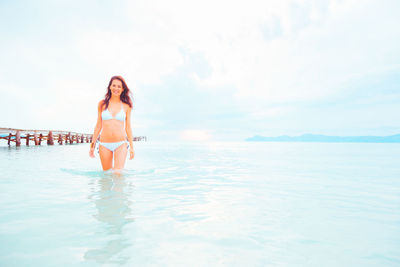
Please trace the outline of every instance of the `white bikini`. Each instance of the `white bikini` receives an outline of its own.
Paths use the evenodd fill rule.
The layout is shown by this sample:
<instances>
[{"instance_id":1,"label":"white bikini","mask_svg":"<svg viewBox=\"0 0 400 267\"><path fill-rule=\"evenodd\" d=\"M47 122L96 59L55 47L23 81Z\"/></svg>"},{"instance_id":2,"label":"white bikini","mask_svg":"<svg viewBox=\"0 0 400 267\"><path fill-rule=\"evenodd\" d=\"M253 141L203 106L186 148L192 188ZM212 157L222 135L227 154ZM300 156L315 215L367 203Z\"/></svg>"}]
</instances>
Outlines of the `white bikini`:
<instances>
[{"instance_id":1,"label":"white bikini","mask_svg":"<svg viewBox=\"0 0 400 267\"><path fill-rule=\"evenodd\" d=\"M106 110L102 111L101 118L102 116L102 120L108 120L115 119L121 121L125 121L126 115L123 109L123 105L121 101L121 110L117 113L115 117L114 118L108 108ZM99 144L105 147L111 151L113 152L120 146L125 143L127 143L128 144L128 148L129 150L129 142L126 140L122 140L124 141L114 142L100 142L99 140Z\"/></svg>"}]
</instances>

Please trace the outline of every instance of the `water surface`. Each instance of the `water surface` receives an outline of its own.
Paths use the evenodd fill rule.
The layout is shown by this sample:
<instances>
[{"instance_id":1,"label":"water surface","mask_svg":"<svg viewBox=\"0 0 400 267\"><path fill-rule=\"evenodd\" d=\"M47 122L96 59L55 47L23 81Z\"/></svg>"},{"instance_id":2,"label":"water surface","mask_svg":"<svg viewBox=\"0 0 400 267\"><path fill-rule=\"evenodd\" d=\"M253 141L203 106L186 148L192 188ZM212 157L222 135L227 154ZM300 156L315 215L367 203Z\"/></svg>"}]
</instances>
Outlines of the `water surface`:
<instances>
[{"instance_id":1,"label":"water surface","mask_svg":"<svg viewBox=\"0 0 400 267\"><path fill-rule=\"evenodd\" d=\"M88 158L88 144L43 146L0 147L0 266L253 266L400 266L400 144L282 143L224 142L214 143L169 143L135 142L136 158L127 162L123 176L101 171L99 159Z\"/></svg>"}]
</instances>

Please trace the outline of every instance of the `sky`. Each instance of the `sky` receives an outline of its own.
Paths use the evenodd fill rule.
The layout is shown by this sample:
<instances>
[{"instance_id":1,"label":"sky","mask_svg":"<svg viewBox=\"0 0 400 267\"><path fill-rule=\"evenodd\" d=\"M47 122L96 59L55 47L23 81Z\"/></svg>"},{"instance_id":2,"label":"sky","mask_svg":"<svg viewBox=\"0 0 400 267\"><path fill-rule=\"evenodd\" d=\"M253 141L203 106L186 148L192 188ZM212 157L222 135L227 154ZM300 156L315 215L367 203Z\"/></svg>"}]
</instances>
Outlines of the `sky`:
<instances>
[{"instance_id":1,"label":"sky","mask_svg":"<svg viewBox=\"0 0 400 267\"><path fill-rule=\"evenodd\" d=\"M306 0L254 0L238 1L212 0L195 1L189 0L99 1L54 1L50 0L26 1L0 0L0 127L30 129L68 130L85 133L93 133L97 118L97 103L104 98L109 80L114 74L123 76L133 94L132 126L134 136L146 136L149 140L228 141L240 141L255 135L273 136L311 133L331 135L392 135L400 132L400 1Z\"/></svg>"}]
</instances>

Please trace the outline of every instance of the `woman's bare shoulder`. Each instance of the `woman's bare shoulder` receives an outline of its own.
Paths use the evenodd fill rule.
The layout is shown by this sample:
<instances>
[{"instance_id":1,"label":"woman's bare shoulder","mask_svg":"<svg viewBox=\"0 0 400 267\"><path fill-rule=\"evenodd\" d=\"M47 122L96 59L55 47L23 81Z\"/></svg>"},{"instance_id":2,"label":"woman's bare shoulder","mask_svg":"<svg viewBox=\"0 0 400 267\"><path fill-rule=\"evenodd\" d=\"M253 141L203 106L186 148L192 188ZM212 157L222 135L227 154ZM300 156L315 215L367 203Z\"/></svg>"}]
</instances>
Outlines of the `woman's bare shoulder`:
<instances>
[{"instance_id":1,"label":"woman's bare shoulder","mask_svg":"<svg viewBox=\"0 0 400 267\"><path fill-rule=\"evenodd\" d=\"M128 110L132 108L128 105L130 104L124 103L123 102L123 106L125 110Z\"/></svg>"},{"instance_id":2,"label":"woman's bare shoulder","mask_svg":"<svg viewBox=\"0 0 400 267\"><path fill-rule=\"evenodd\" d=\"M98 104L98 109L101 109L102 108L104 103L104 99L103 99L99 101Z\"/></svg>"}]
</instances>

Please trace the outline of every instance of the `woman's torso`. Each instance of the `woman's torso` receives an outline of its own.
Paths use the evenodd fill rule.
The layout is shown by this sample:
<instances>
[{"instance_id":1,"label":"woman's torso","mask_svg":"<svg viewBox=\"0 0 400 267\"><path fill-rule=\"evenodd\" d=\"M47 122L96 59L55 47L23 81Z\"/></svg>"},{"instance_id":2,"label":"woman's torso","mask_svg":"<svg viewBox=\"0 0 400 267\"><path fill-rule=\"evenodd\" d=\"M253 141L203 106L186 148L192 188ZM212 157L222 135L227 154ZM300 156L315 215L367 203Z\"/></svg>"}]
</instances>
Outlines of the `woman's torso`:
<instances>
[{"instance_id":1,"label":"woman's torso","mask_svg":"<svg viewBox=\"0 0 400 267\"><path fill-rule=\"evenodd\" d=\"M106 110L104 105L102 115L102 128L99 141L103 142L116 142L126 140L126 136L125 127L124 128L126 113L125 108L125 104L121 102L118 104L110 103Z\"/></svg>"}]
</instances>

